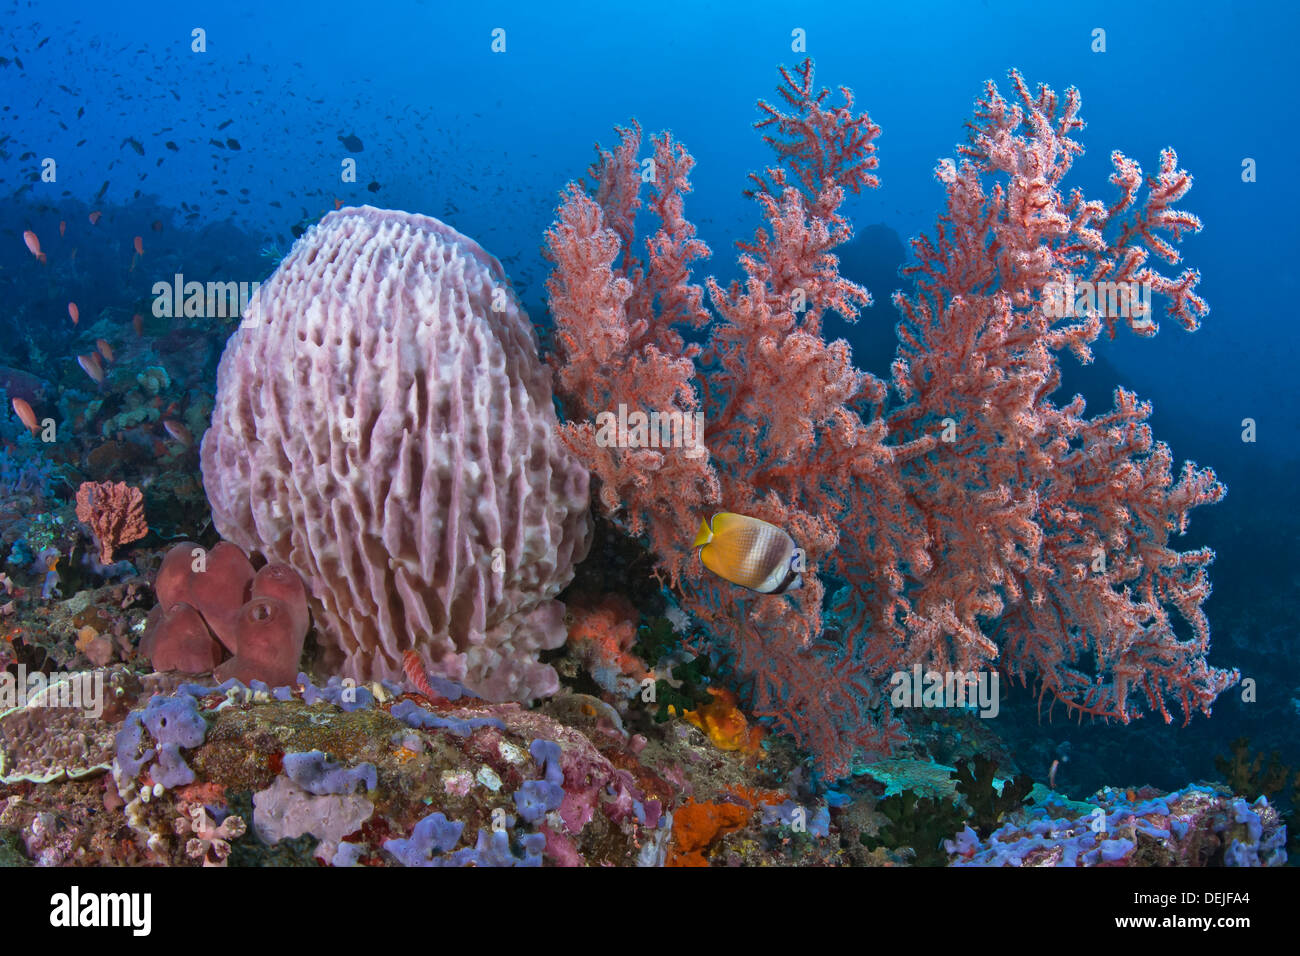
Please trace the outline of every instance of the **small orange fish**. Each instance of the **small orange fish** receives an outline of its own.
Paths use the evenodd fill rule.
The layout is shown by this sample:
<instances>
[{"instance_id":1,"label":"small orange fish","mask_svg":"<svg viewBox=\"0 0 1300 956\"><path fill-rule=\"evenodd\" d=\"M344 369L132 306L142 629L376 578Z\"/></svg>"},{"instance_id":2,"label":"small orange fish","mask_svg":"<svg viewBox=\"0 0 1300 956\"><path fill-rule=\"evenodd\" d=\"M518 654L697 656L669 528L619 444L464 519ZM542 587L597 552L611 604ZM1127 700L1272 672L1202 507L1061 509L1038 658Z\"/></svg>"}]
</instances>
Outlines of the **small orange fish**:
<instances>
[{"instance_id":1,"label":"small orange fish","mask_svg":"<svg viewBox=\"0 0 1300 956\"><path fill-rule=\"evenodd\" d=\"M151 228L153 232L160 233L163 231L163 224L161 220L156 220L151 223Z\"/></svg>"},{"instance_id":2,"label":"small orange fish","mask_svg":"<svg viewBox=\"0 0 1300 956\"><path fill-rule=\"evenodd\" d=\"M59 224L59 233L61 238L65 236L66 230L66 221L61 220Z\"/></svg>"},{"instance_id":3,"label":"small orange fish","mask_svg":"<svg viewBox=\"0 0 1300 956\"><path fill-rule=\"evenodd\" d=\"M104 380L104 372L97 353L92 352L77 356L78 363L90 378L98 384L102 384Z\"/></svg>"},{"instance_id":4,"label":"small orange fish","mask_svg":"<svg viewBox=\"0 0 1300 956\"><path fill-rule=\"evenodd\" d=\"M181 423L173 419L165 419L162 424L167 433L175 440L187 447L193 445L193 437L189 430Z\"/></svg>"},{"instance_id":5,"label":"small orange fish","mask_svg":"<svg viewBox=\"0 0 1300 956\"><path fill-rule=\"evenodd\" d=\"M25 399L15 397L11 401L12 407L24 425L34 434L38 431L39 425L35 414L31 406Z\"/></svg>"},{"instance_id":6,"label":"small orange fish","mask_svg":"<svg viewBox=\"0 0 1300 956\"><path fill-rule=\"evenodd\" d=\"M143 256L143 244L141 236L135 236L133 242L134 249L137 255Z\"/></svg>"},{"instance_id":7,"label":"small orange fish","mask_svg":"<svg viewBox=\"0 0 1300 956\"><path fill-rule=\"evenodd\" d=\"M91 225L96 225L102 216L102 212L97 210L90 213L88 217Z\"/></svg>"},{"instance_id":8,"label":"small orange fish","mask_svg":"<svg viewBox=\"0 0 1300 956\"><path fill-rule=\"evenodd\" d=\"M75 327L79 322L79 310L75 302L69 302L67 307L69 315Z\"/></svg>"},{"instance_id":9,"label":"small orange fish","mask_svg":"<svg viewBox=\"0 0 1300 956\"><path fill-rule=\"evenodd\" d=\"M100 354L106 362L114 362L114 353L110 344L101 338L96 340L96 346Z\"/></svg>"},{"instance_id":10,"label":"small orange fish","mask_svg":"<svg viewBox=\"0 0 1300 956\"><path fill-rule=\"evenodd\" d=\"M335 198L334 203L334 209L337 210L343 205L344 200Z\"/></svg>"},{"instance_id":11,"label":"small orange fish","mask_svg":"<svg viewBox=\"0 0 1300 956\"><path fill-rule=\"evenodd\" d=\"M139 313L133 314L132 323L136 337L141 337L143 333L143 318Z\"/></svg>"},{"instance_id":12,"label":"small orange fish","mask_svg":"<svg viewBox=\"0 0 1300 956\"><path fill-rule=\"evenodd\" d=\"M23 234L24 241L31 254L36 257L39 262L46 263L46 256L41 250L39 239L32 230L26 230Z\"/></svg>"}]
</instances>

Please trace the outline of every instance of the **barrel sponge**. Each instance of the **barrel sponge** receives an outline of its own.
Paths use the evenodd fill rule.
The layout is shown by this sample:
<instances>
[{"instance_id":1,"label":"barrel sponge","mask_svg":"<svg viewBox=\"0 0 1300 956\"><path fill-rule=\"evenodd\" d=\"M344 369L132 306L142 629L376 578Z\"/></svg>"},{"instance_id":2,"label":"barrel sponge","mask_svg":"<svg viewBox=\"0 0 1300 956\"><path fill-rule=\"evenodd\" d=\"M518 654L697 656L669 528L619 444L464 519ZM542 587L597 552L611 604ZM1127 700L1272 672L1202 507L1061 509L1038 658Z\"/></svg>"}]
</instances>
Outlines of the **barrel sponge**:
<instances>
[{"instance_id":1,"label":"barrel sponge","mask_svg":"<svg viewBox=\"0 0 1300 956\"><path fill-rule=\"evenodd\" d=\"M500 263L477 244L434 218L361 206L332 212L302 237L249 304L220 361L212 423L201 444L202 471L216 529L225 539L298 570L310 593L325 669L361 680L401 677L404 651L413 650L429 672L455 679L489 700L525 700L555 692L558 676L537 654L565 642L564 608L555 599L590 546L588 473L559 441L548 371L539 360L536 334L508 284Z\"/></svg>"}]
</instances>

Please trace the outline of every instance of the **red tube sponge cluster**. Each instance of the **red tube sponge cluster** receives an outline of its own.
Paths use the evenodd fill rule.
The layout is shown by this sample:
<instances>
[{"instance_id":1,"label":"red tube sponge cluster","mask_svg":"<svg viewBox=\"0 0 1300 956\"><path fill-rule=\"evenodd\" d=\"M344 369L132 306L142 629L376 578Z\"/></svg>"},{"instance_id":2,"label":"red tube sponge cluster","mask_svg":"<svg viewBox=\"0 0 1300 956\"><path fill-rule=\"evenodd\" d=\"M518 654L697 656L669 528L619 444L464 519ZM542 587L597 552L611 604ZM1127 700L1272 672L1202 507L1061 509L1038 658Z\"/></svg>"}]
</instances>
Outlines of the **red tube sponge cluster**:
<instances>
[{"instance_id":1,"label":"red tube sponge cluster","mask_svg":"<svg viewBox=\"0 0 1300 956\"><path fill-rule=\"evenodd\" d=\"M246 554L237 546L224 541L209 551L191 542L181 542L167 553L154 585L159 602L151 613L141 648L157 669L194 673L213 671L218 679L261 680L274 687L294 682L310 620L305 588L299 575L286 565L270 564L255 572Z\"/></svg>"}]
</instances>

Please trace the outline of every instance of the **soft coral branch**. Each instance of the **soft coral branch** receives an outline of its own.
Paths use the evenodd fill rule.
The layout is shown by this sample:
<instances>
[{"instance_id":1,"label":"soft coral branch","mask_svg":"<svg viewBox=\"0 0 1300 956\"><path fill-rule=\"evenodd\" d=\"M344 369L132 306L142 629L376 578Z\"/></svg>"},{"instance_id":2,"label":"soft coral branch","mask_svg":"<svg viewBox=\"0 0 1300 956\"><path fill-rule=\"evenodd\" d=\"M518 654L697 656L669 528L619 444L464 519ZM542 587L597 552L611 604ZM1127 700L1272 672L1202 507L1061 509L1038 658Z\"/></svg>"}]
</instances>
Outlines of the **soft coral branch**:
<instances>
[{"instance_id":1,"label":"soft coral branch","mask_svg":"<svg viewBox=\"0 0 1300 956\"><path fill-rule=\"evenodd\" d=\"M805 59L792 74L786 67L779 68L782 80L778 93L791 113L760 99L758 107L765 117L754 124L756 129L764 130L763 139L777 154L778 166L788 169L813 205L814 217L834 221L837 216L822 197L828 187L839 187L857 193L863 188L877 188L880 182L872 171L879 167L874 140L881 132L865 112L855 112L852 90L840 86L841 106L832 106L830 89L815 90L812 59ZM784 183L776 183L776 169L769 169L766 176L752 175L756 188L747 195L780 195Z\"/></svg>"}]
</instances>

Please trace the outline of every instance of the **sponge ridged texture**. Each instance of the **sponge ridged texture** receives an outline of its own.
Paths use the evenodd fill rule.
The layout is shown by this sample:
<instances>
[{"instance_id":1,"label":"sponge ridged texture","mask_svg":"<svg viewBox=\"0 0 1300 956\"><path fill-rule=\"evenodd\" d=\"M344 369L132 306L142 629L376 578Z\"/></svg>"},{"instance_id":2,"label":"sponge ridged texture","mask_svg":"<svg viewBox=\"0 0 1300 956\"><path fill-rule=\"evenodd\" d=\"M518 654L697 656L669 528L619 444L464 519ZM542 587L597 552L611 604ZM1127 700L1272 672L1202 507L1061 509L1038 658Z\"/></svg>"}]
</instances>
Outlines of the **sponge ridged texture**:
<instances>
[{"instance_id":1,"label":"sponge ridged texture","mask_svg":"<svg viewBox=\"0 0 1300 956\"><path fill-rule=\"evenodd\" d=\"M475 243L432 217L362 207L333 211L301 239L250 303L219 364L213 421L201 444L202 470L216 528L225 539L297 569L311 593L327 669L359 679L397 678L404 650L414 650L430 671L455 679L491 700L528 699L554 692L558 677L536 654L565 642L564 607L554 600L589 547L588 473L559 443L548 372L539 361L535 333L506 284L500 264Z\"/></svg>"}]
</instances>

